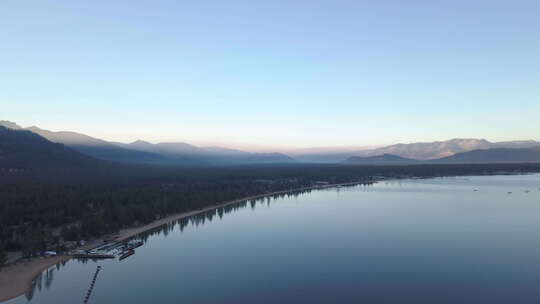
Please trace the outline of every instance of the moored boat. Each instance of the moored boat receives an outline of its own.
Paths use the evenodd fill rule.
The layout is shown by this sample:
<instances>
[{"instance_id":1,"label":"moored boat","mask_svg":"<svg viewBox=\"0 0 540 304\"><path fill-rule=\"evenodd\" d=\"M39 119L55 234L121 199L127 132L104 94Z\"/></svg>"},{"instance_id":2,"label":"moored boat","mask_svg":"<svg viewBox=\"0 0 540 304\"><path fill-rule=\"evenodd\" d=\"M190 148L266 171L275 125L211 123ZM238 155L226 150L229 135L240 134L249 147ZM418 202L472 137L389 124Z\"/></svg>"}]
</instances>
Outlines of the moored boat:
<instances>
[{"instance_id":1,"label":"moored boat","mask_svg":"<svg viewBox=\"0 0 540 304\"><path fill-rule=\"evenodd\" d=\"M134 254L135 252L135 250L133 249L129 249L123 253L119 258L119 260L122 260Z\"/></svg>"}]
</instances>

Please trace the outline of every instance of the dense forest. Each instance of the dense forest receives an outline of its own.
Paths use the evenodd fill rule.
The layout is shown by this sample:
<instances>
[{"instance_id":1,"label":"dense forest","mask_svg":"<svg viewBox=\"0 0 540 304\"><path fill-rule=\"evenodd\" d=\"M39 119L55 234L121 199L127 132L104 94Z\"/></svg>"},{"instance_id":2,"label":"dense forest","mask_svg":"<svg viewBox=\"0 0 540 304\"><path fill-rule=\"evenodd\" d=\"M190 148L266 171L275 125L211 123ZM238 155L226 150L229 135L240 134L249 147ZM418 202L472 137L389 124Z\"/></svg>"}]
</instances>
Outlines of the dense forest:
<instances>
[{"instance_id":1,"label":"dense forest","mask_svg":"<svg viewBox=\"0 0 540 304\"><path fill-rule=\"evenodd\" d=\"M199 168L131 167L115 166L90 168L52 169L0 169L0 245L8 251L21 251L27 256L46 249L60 249L64 240L72 241L92 238L117 231L126 227L147 223L174 213L196 210L245 197L308 187L319 181L331 183L360 182L369 182L379 178L398 178L534 172L540 172L540 164L495 164L491 165L438 165L382 166L298 165L246 166L214 168ZM0 248L0 261L5 254Z\"/></svg>"},{"instance_id":2,"label":"dense forest","mask_svg":"<svg viewBox=\"0 0 540 304\"><path fill-rule=\"evenodd\" d=\"M2 243L0 243L0 265L3 265L7 260L7 253Z\"/></svg>"}]
</instances>

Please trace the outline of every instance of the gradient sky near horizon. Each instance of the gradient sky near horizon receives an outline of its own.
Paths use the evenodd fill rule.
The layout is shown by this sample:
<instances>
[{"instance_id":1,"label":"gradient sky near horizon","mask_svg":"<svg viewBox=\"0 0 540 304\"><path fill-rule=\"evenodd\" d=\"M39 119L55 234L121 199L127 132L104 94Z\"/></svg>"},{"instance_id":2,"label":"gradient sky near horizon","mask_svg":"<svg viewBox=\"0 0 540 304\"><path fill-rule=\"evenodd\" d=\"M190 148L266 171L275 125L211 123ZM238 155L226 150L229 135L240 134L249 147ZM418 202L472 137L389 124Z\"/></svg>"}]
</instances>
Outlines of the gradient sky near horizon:
<instances>
[{"instance_id":1,"label":"gradient sky near horizon","mask_svg":"<svg viewBox=\"0 0 540 304\"><path fill-rule=\"evenodd\" d=\"M489 140L540 139L540 1L456 0L367 1L315 0L279 1L162 1L3 0L0 4L0 119L15 121L24 126L37 125L45 129L77 131L105 139L125 142L140 139L151 141L183 141L201 145L212 144L242 148L379 145L406 142L441 140L458 137L485 138Z\"/></svg>"}]
</instances>

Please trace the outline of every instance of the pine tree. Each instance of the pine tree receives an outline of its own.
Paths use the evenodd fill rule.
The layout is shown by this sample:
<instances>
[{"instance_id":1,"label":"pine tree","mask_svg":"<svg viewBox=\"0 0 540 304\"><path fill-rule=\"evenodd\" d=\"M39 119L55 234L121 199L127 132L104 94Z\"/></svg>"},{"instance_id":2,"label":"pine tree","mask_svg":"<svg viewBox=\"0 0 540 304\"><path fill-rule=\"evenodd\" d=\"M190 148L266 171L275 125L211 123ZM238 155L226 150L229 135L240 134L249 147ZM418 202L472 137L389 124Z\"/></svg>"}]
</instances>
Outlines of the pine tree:
<instances>
[{"instance_id":1,"label":"pine tree","mask_svg":"<svg viewBox=\"0 0 540 304\"><path fill-rule=\"evenodd\" d=\"M7 259L7 254L4 248L4 247L0 242L0 268L6 263Z\"/></svg>"},{"instance_id":2,"label":"pine tree","mask_svg":"<svg viewBox=\"0 0 540 304\"><path fill-rule=\"evenodd\" d=\"M36 228L30 228L25 232L23 242L23 247L22 252L24 257L31 257L38 252L45 250L44 245L44 239L40 230Z\"/></svg>"}]
</instances>

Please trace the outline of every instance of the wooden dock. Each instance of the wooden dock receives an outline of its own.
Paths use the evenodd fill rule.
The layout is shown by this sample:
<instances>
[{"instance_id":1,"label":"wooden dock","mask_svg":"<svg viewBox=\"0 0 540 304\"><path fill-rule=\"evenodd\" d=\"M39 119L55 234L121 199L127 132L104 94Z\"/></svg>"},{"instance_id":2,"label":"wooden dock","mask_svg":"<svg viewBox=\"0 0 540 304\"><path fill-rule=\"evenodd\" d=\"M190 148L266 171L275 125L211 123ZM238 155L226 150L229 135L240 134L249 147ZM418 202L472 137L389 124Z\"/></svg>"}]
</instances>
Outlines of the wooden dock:
<instances>
[{"instance_id":1,"label":"wooden dock","mask_svg":"<svg viewBox=\"0 0 540 304\"><path fill-rule=\"evenodd\" d=\"M70 255L74 258L80 258L97 259L112 259L116 257L114 255L104 254L72 254L74 255Z\"/></svg>"},{"instance_id":2,"label":"wooden dock","mask_svg":"<svg viewBox=\"0 0 540 304\"><path fill-rule=\"evenodd\" d=\"M95 283L97 279L97 277L101 269L101 266L97 266L96 272L95 272L91 283L86 295L84 299L83 304L87 304L88 302L94 287Z\"/></svg>"}]
</instances>

